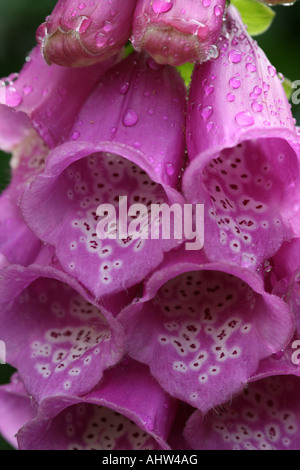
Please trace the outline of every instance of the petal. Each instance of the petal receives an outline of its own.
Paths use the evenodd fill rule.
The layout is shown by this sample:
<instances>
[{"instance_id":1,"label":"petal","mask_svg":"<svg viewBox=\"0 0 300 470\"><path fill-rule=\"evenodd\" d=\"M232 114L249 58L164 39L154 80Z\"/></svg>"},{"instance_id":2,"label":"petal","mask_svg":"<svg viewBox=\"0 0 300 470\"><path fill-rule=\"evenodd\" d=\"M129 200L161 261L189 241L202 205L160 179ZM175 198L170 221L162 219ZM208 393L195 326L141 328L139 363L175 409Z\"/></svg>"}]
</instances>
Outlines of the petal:
<instances>
[{"instance_id":1,"label":"petal","mask_svg":"<svg viewBox=\"0 0 300 470\"><path fill-rule=\"evenodd\" d=\"M260 360L285 347L293 334L294 322L289 308L281 299L265 292L261 278L245 269L243 270L219 263L204 263L202 258L189 254L177 252L175 260L168 256L168 263L164 262L156 272L152 274L146 284L144 297L125 308L118 318L123 325L126 333L128 354L135 359L149 365L151 372L168 393L205 412L212 407L225 401L234 393L240 390L257 368Z\"/></svg>"},{"instance_id":2,"label":"petal","mask_svg":"<svg viewBox=\"0 0 300 470\"><path fill-rule=\"evenodd\" d=\"M0 386L0 432L2 435L12 446L17 447L17 441L15 437L17 432L25 423L33 418L33 410L29 396L25 390L22 382L16 373L12 378L10 384Z\"/></svg>"},{"instance_id":3,"label":"petal","mask_svg":"<svg viewBox=\"0 0 300 470\"><path fill-rule=\"evenodd\" d=\"M120 196L128 197L128 206L137 203L144 204L148 215L148 207L155 203L183 204L183 197L175 190L184 155L184 138L183 134L185 91L181 79L175 69L166 66L156 70L145 56L134 55L121 64L103 79L88 100L80 113L78 122L72 131L71 141L59 147L49 155L45 172L26 188L22 203L22 212L28 225L42 240L55 246L57 255L65 270L81 282L98 297L127 288L139 282L162 261L165 252L178 245L181 240L142 239L124 236L120 239L100 239L97 234L97 226L100 218L96 211L100 204L111 204L118 210ZM135 121L130 126L125 119L135 117ZM127 89L119 90L126 84Z\"/></svg>"},{"instance_id":4,"label":"petal","mask_svg":"<svg viewBox=\"0 0 300 470\"><path fill-rule=\"evenodd\" d=\"M213 0L204 2L179 0L139 0L137 6L134 17L133 30L131 41L137 50L145 50L159 63L167 63L174 66L182 65L186 62L205 61L215 56L217 49L215 45L221 31L223 16L225 12L226 0Z\"/></svg>"},{"instance_id":5,"label":"petal","mask_svg":"<svg viewBox=\"0 0 300 470\"><path fill-rule=\"evenodd\" d=\"M25 114L21 113L15 113L14 110L7 107L2 104L0 104L0 148L6 152L10 152L14 146L18 144L25 138L31 127L28 118ZM0 91L0 97L1 95L1 89Z\"/></svg>"},{"instance_id":6,"label":"petal","mask_svg":"<svg viewBox=\"0 0 300 470\"><path fill-rule=\"evenodd\" d=\"M117 367L106 372L102 381L94 390L83 398L73 397L54 397L43 401L36 419L24 426L18 434L20 449L49 450L91 449L106 450L135 450L168 449L166 442L176 408L175 402L161 389L150 375L147 368L143 365L126 360Z\"/></svg>"},{"instance_id":7,"label":"petal","mask_svg":"<svg viewBox=\"0 0 300 470\"><path fill-rule=\"evenodd\" d=\"M185 431L186 438L193 449L226 450L298 450L300 443L299 436L300 414L299 396L300 390L300 378L293 376L274 376L252 383L239 395L230 402L224 404L219 408L210 412L203 418L202 414L198 411L194 413L187 424Z\"/></svg>"},{"instance_id":8,"label":"petal","mask_svg":"<svg viewBox=\"0 0 300 470\"><path fill-rule=\"evenodd\" d=\"M45 397L57 394L84 394L93 388L101 378L104 370L119 361L123 353L123 334L118 323L107 309L95 301L80 285L65 274L54 264L47 252L43 261L40 256L39 262L27 268L12 266L3 269L1 273L0 298L1 308L1 338L6 344L7 362L18 369L27 390L38 402Z\"/></svg>"},{"instance_id":9,"label":"petal","mask_svg":"<svg viewBox=\"0 0 300 470\"><path fill-rule=\"evenodd\" d=\"M120 9L119 0L103 0L99 2L84 3L79 0L59 0L52 13L42 25L38 28L36 36L42 48L42 52L47 63L55 63L62 66L79 67L88 66L105 60L118 52L126 43L130 35L136 0L126 0Z\"/></svg>"},{"instance_id":10,"label":"petal","mask_svg":"<svg viewBox=\"0 0 300 470\"><path fill-rule=\"evenodd\" d=\"M12 158L10 163L12 176L10 184L0 197L0 253L4 258L6 263L19 264L25 266L33 262L41 248L41 242L28 228L25 224L21 216L19 208L19 200L25 186L35 175L39 173L44 166L45 160L49 150L42 141L32 129L27 132L27 135L21 142L14 146Z\"/></svg>"},{"instance_id":11,"label":"petal","mask_svg":"<svg viewBox=\"0 0 300 470\"><path fill-rule=\"evenodd\" d=\"M299 232L299 154L300 146L289 104L282 86L274 68L270 64L264 54L247 33L234 7L229 6L225 32L219 42L220 55L217 60L196 67L191 88L187 124L187 147L191 162L183 177L183 190L189 202L203 202L206 207L206 233L205 252L212 261L220 260L252 269L261 268L263 262L277 251L284 240L289 240Z\"/></svg>"},{"instance_id":12,"label":"petal","mask_svg":"<svg viewBox=\"0 0 300 470\"><path fill-rule=\"evenodd\" d=\"M18 134L24 132L23 128L26 127L26 114L30 119L33 126L49 147L53 147L59 142L63 141L67 138L76 116L85 100L103 73L116 63L117 58L113 58L103 63L90 67L74 70L56 65L48 66L41 55L40 47L36 47L28 57L27 62L21 71L19 76L16 76L14 81L3 79L0 88L0 103L7 106L11 110L17 110L17 115L9 114L9 110L4 111L2 105L0 109L0 117L1 121L8 117L15 124L17 120L18 127L8 141L6 148L11 142L15 143Z\"/></svg>"}]
</instances>

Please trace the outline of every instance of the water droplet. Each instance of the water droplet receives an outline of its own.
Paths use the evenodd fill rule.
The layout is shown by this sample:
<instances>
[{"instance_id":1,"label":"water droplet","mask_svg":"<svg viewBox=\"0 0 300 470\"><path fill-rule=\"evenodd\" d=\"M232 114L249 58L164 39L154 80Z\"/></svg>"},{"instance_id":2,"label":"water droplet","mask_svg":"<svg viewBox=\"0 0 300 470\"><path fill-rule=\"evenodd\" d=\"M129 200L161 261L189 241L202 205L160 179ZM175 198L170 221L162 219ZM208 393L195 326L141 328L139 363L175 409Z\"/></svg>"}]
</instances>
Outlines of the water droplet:
<instances>
[{"instance_id":1,"label":"water droplet","mask_svg":"<svg viewBox=\"0 0 300 470\"><path fill-rule=\"evenodd\" d=\"M165 169L167 174L170 176L172 176L174 174L175 170L174 166L171 162L167 162L165 165Z\"/></svg>"},{"instance_id":2,"label":"water droplet","mask_svg":"<svg viewBox=\"0 0 300 470\"><path fill-rule=\"evenodd\" d=\"M79 9L81 10L85 8L86 6L87 5L83 2L81 2L78 6Z\"/></svg>"},{"instance_id":3,"label":"water droplet","mask_svg":"<svg viewBox=\"0 0 300 470\"><path fill-rule=\"evenodd\" d=\"M129 108L127 108L123 115L123 119L122 121L125 126L130 127L135 125L138 121L138 116L135 111Z\"/></svg>"},{"instance_id":4,"label":"water droplet","mask_svg":"<svg viewBox=\"0 0 300 470\"><path fill-rule=\"evenodd\" d=\"M227 95L227 99L230 103L231 102L235 101L235 95L232 93L228 93Z\"/></svg>"},{"instance_id":5,"label":"water droplet","mask_svg":"<svg viewBox=\"0 0 300 470\"><path fill-rule=\"evenodd\" d=\"M257 101L254 101L251 106L254 112L261 112L263 109L263 105Z\"/></svg>"},{"instance_id":6,"label":"water droplet","mask_svg":"<svg viewBox=\"0 0 300 470\"><path fill-rule=\"evenodd\" d=\"M103 28L105 32L107 32L111 31L112 27L112 26L111 22L107 21L106 21L104 26Z\"/></svg>"},{"instance_id":7,"label":"water droplet","mask_svg":"<svg viewBox=\"0 0 300 470\"><path fill-rule=\"evenodd\" d=\"M234 89L238 89L241 85L241 81L235 77L232 77L229 81L230 86Z\"/></svg>"},{"instance_id":8,"label":"water droplet","mask_svg":"<svg viewBox=\"0 0 300 470\"><path fill-rule=\"evenodd\" d=\"M78 131L74 131L72 135L72 140L76 141L80 137L80 133Z\"/></svg>"},{"instance_id":9,"label":"water droplet","mask_svg":"<svg viewBox=\"0 0 300 470\"><path fill-rule=\"evenodd\" d=\"M23 88L24 95L26 96L30 94L33 90L33 87L30 85L25 85Z\"/></svg>"},{"instance_id":10,"label":"water droplet","mask_svg":"<svg viewBox=\"0 0 300 470\"><path fill-rule=\"evenodd\" d=\"M208 119L212 114L213 112L213 108L211 106L208 106L204 107L201 113L201 114L204 119Z\"/></svg>"},{"instance_id":11,"label":"water droplet","mask_svg":"<svg viewBox=\"0 0 300 470\"><path fill-rule=\"evenodd\" d=\"M211 95L209 94L213 93L214 89L214 87L211 83L210 85L206 85L204 88L206 96Z\"/></svg>"},{"instance_id":12,"label":"water droplet","mask_svg":"<svg viewBox=\"0 0 300 470\"><path fill-rule=\"evenodd\" d=\"M16 108L16 107L20 106L23 100L23 99L20 93L13 89L8 89L7 93L6 94L6 101L5 101L7 106Z\"/></svg>"},{"instance_id":13,"label":"water droplet","mask_svg":"<svg viewBox=\"0 0 300 470\"><path fill-rule=\"evenodd\" d=\"M242 111L244 112L239 112L235 117L235 119L238 125L242 127L246 126L250 126L254 124L254 119L250 112L246 111Z\"/></svg>"},{"instance_id":14,"label":"water droplet","mask_svg":"<svg viewBox=\"0 0 300 470\"><path fill-rule=\"evenodd\" d=\"M217 47L218 46L213 45L211 46L210 46L208 54L208 60L213 59L217 59L219 56L219 51Z\"/></svg>"},{"instance_id":15,"label":"water droplet","mask_svg":"<svg viewBox=\"0 0 300 470\"><path fill-rule=\"evenodd\" d=\"M214 13L216 17L219 17L223 12L223 7L222 9L221 5L216 5L214 8Z\"/></svg>"},{"instance_id":16,"label":"water droplet","mask_svg":"<svg viewBox=\"0 0 300 470\"><path fill-rule=\"evenodd\" d=\"M255 72L256 70L256 66L252 63L247 63L246 66L247 71L251 73Z\"/></svg>"},{"instance_id":17,"label":"water droplet","mask_svg":"<svg viewBox=\"0 0 300 470\"><path fill-rule=\"evenodd\" d=\"M202 1L203 7L205 7L206 8L210 6L211 4L211 0L204 0Z\"/></svg>"},{"instance_id":18,"label":"water droplet","mask_svg":"<svg viewBox=\"0 0 300 470\"><path fill-rule=\"evenodd\" d=\"M158 14L167 12L171 10L173 6L173 2L170 0L169 1L165 0L155 0L152 5L152 8L154 12Z\"/></svg>"},{"instance_id":19,"label":"water droplet","mask_svg":"<svg viewBox=\"0 0 300 470\"><path fill-rule=\"evenodd\" d=\"M120 89L119 90L121 94L126 94L128 92L129 86L129 82L126 82L120 85Z\"/></svg>"},{"instance_id":20,"label":"water droplet","mask_svg":"<svg viewBox=\"0 0 300 470\"><path fill-rule=\"evenodd\" d=\"M270 66L268 66L268 70L271 77L274 77L275 76L277 72L275 68L276 67Z\"/></svg>"},{"instance_id":21,"label":"water droplet","mask_svg":"<svg viewBox=\"0 0 300 470\"><path fill-rule=\"evenodd\" d=\"M240 62L242 58L242 56L241 52L235 49L234 49L230 51L228 55L229 59L232 63L236 64Z\"/></svg>"},{"instance_id":22,"label":"water droplet","mask_svg":"<svg viewBox=\"0 0 300 470\"><path fill-rule=\"evenodd\" d=\"M98 48L103 47L106 43L106 38L104 34L102 33L98 33L96 36L96 45Z\"/></svg>"},{"instance_id":23,"label":"water droplet","mask_svg":"<svg viewBox=\"0 0 300 470\"><path fill-rule=\"evenodd\" d=\"M256 95L260 95L262 92L262 88L258 87L260 86L255 86L254 88L254 92Z\"/></svg>"}]
</instances>

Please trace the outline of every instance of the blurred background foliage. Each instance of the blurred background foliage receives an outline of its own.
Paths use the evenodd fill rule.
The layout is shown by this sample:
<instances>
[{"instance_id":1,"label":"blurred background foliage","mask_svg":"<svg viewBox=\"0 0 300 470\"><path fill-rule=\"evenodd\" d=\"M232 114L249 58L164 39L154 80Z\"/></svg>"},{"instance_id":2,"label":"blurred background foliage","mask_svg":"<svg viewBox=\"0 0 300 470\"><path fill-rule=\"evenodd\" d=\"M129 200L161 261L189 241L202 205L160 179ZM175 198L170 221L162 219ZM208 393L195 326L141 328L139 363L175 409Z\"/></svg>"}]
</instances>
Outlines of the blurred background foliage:
<instances>
[{"instance_id":1,"label":"blurred background foliage","mask_svg":"<svg viewBox=\"0 0 300 470\"><path fill-rule=\"evenodd\" d=\"M52 10L57 0L0 0L0 77L4 77L13 72L18 72L21 68L27 54L35 44L35 31L38 26ZM271 27L267 32L255 38L277 70L292 81L300 79L300 0L292 7L279 6L274 8L277 14ZM9 155L0 152L0 193L9 182ZM7 383L13 371L8 365L0 365L0 384ZM299 126L300 124L300 105L293 107L293 112ZM0 437L0 450L10 449L9 445Z\"/></svg>"}]
</instances>

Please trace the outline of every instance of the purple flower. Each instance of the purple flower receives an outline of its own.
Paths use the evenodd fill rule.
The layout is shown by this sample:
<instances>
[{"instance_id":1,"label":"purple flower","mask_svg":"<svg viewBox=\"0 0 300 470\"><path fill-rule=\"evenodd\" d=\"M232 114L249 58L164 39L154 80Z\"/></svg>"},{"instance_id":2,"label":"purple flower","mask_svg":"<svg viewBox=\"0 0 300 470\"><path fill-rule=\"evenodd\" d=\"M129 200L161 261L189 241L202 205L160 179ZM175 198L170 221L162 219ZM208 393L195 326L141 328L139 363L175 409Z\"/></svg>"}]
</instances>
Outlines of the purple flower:
<instances>
[{"instance_id":1,"label":"purple flower","mask_svg":"<svg viewBox=\"0 0 300 470\"><path fill-rule=\"evenodd\" d=\"M52 13L38 29L36 35L37 41L42 47L43 56L48 64L55 63L59 65L71 67L81 67L101 62L116 54L128 40L131 32L131 26L136 0L127 0L120 6L119 0L106 0L90 2L84 2L80 0L59 0Z\"/></svg>"},{"instance_id":2,"label":"purple flower","mask_svg":"<svg viewBox=\"0 0 300 470\"><path fill-rule=\"evenodd\" d=\"M128 204L143 203L149 207L155 203L183 203L183 196L175 189L184 156L184 134L185 88L177 71L168 66L157 66L149 56L134 54L114 68L100 80L97 86L83 105L64 144L55 148L48 156L45 170L26 188L21 205L23 215L28 225L43 241L55 246L57 256L64 269L81 282L97 297L131 287L142 280L161 263L165 252L178 245L178 240L157 240L127 237L116 239L98 240L97 227L100 218L96 210L101 203L113 203L117 209L120 196L127 196Z\"/></svg>"},{"instance_id":3,"label":"purple flower","mask_svg":"<svg viewBox=\"0 0 300 470\"><path fill-rule=\"evenodd\" d=\"M133 22L132 43L137 50L145 50L159 63L177 66L185 63L198 61L203 62L217 56L217 49L215 44L220 34L225 7L226 0L217 0L191 1L187 2L183 0L138 0Z\"/></svg>"},{"instance_id":4,"label":"purple flower","mask_svg":"<svg viewBox=\"0 0 300 470\"><path fill-rule=\"evenodd\" d=\"M222 263L211 263L204 257L183 251L177 252L176 257L169 254L164 262L146 282L143 298L122 310L119 318L124 327L127 340L127 351L130 356L148 365L152 373L163 387L172 395L205 412L216 405L229 399L231 395L242 389L256 370L260 360L286 347L292 335L294 327L294 319L288 306L278 297L265 292L262 277L244 268L238 268Z\"/></svg>"},{"instance_id":5,"label":"purple flower","mask_svg":"<svg viewBox=\"0 0 300 470\"><path fill-rule=\"evenodd\" d=\"M13 429L24 421L24 413L27 409L27 421L17 434L19 448L29 450L86 450L90 449L111 450L169 450L167 440L177 407L176 402L159 387L145 366L125 359L115 368L107 371L102 381L89 393L82 397L67 393L53 396L43 400L38 409L33 402L31 410L25 397L14 396L8 395L9 388L16 393L14 386L0 387L0 401L7 409L7 414L11 413L15 416L16 409L21 411ZM12 418L8 419L4 416L4 423L8 422L11 426ZM8 405L12 402L17 405L15 409ZM33 417L30 421L30 411Z\"/></svg>"},{"instance_id":6,"label":"purple flower","mask_svg":"<svg viewBox=\"0 0 300 470\"><path fill-rule=\"evenodd\" d=\"M187 146L190 162L183 178L183 189L188 202L203 202L206 208L205 239L204 250L210 260L216 262L221 259L225 262L254 270L263 268L264 262L278 250L283 241L299 235L299 204L300 200L299 181L299 142L289 104L277 73L262 51L248 34L236 10L229 7L224 34L220 36L218 43L220 54L216 60L197 66L194 72L190 91L187 121Z\"/></svg>"}]
</instances>

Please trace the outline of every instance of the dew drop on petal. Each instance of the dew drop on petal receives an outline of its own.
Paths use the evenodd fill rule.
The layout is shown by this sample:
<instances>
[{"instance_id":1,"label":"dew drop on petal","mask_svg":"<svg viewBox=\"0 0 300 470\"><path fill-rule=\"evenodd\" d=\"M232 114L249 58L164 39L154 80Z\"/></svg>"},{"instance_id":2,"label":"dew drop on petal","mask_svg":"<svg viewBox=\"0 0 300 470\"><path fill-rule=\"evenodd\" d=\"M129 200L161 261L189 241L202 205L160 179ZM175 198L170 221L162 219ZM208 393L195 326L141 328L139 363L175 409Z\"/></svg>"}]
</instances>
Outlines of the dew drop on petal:
<instances>
[{"instance_id":1,"label":"dew drop on petal","mask_svg":"<svg viewBox=\"0 0 300 470\"><path fill-rule=\"evenodd\" d=\"M243 111L236 114L235 119L237 124L242 127L246 126L250 126L254 124L254 119L252 115L247 111Z\"/></svg>"},{"instance_id":2,"label":"dew drop on petal","mask_svg":"<svg viewBox=\"0 0 300 470\"><path fill-rule=\"evenodd\" d=\"M228 55L229 59L232 63L236 64L240 62L242 58L242 56L241 52L235 49L234 49L230 51Z\"/></svg>"},{"instance_id":3,"label":"dew drop on petal","mask_svg":"<svg viewBox=\"0 0 300 470\"><path fill-rule=\"evenodd\" d=\"M241 81L235 77L232 77L229 81L230 86L234 89L238 89L241 85Z\"/></svg>"},{"instance_id":4,"label":"dew drop on petal","mask_svg":"<svg viewBox=\"0 0 300 470\"><path fill-rule=\"evenodd\" d=\"M253 111L256 112L261 112L263 109L263 105L257 101L254 101L251 105Z\"/></svg>"},{"instance_id":5,"label":"dew drop on petal","mask_svg":"<svg viewBox=\"0 0 300 470\"><path fill-rule=\"evenodd\" d=\"M247 71L251 73L255 72L256 70L256 66L252 63L247 63L246 66Z\"/></svg>"},{"instance_id":6,"label":"dew drop on petal","mask_svg":"<svg viewBox=\"0 0 300 470\"><path fill-rule=\"evenodd\" d=\"M126 82L120 85L120 89L119 90L121 94L126 94L129 88L129 82Z\"/></svg>"},{"instance_id":7,"label":"dew drop on petal","mask_svg":"<svg viewBox=\"0 0 300 470\"><path fill-rule=\"evenodd\" d=\"M152 5L152 8L154 12L158 14L167 12L171 10L173 6L173 2L172 1L162 0L155 0Z\"/></svg>"},{"instance_id":8,"label":"dew drop on petal","mask_svg":"<svg viewBox=\"0 0 300 470\"><path fill-rule=\"evenodd\" d=\"M134 126L138 121L138 116L135 111L129 108L127 108L124 113L122 123L123 121L124 126L129 127Z\"/></svg>"},{"instance_id":9,"label":"dew drop on petal","mask_svg":"<svg viewBox=\"0 0 300 470\"><path fill-rule=\"evenodd\" d=\"M16 91L8 90L8 92L6 95L6 105L10 107L19 107L23 100L21 94Z\"/></svg>"},{"instance_id":10,"label":"dew drop on petal","mask_svg":"<svg viewBox=\"0 0 300 470\"><path fill-rule=\"evenodd\" d=\"M201 114L204 119L208 119L212 114L213 112L213 108L211 106L208 106L204 107L201 113Z\"/></svg>"},{"instance_id":11,"label":"dew drop on petal","mask_svg":"<svg viewBox=\"0 0 300 470\"><path fill-rule=\"evenodd\" d=\"M165 169L167 174L170 176L172 176L174 174L175 170L173 163L169 162L168 161L165 165Z\"/></svg>"}]
</instances>

